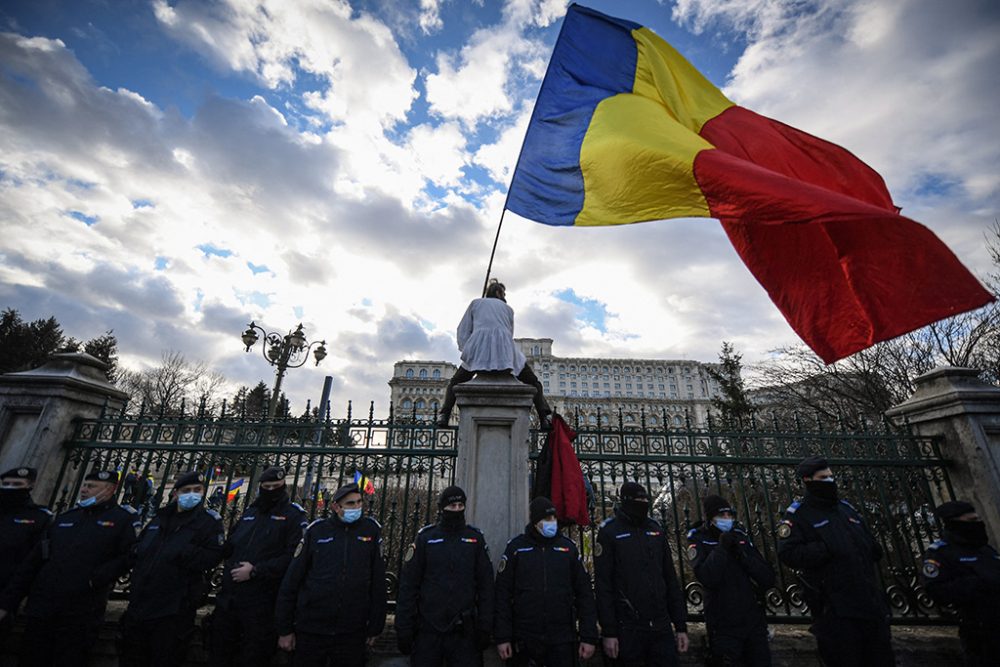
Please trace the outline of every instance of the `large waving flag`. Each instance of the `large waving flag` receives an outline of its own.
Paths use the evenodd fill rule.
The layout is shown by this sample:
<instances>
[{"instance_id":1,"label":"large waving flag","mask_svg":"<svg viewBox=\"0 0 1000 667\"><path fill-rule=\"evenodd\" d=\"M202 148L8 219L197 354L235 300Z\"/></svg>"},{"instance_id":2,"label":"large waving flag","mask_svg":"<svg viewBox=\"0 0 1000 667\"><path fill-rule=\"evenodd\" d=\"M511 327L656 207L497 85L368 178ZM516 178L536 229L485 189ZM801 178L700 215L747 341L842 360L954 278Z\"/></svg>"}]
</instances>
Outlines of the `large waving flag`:
<instances>
[{"instance_id":1,"label":"large waving flag","mask_svg":"<svg viewBox=\"0 0 1000 667\"><path fill-rule=\"evenodd\" d=\"M739 255L801 338L827 363L942 318L981 306L994 299L939 239L925 227L899 214L880 175L845 149L735 105L668 44L645 27L574 4L568 10L531 118L508 197L507 209L532 220L550 225L603 226L679 217L718 217Z\"/></svg>"}]
</instances>

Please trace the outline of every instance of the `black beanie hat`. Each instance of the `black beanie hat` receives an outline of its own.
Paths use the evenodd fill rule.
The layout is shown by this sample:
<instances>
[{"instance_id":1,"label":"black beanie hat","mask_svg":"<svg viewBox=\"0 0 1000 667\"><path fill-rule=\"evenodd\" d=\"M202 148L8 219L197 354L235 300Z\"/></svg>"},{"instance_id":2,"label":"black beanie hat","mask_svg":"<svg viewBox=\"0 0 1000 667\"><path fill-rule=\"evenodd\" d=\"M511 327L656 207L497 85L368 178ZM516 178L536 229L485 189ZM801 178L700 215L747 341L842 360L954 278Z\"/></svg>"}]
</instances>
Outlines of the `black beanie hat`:
<instances>
[{"instance_id":1,"label":"black beanie hat","mask_svg":"<svg viewBox=\"0 0 1000 667\"><path fill-rule=\"evenodd\" d=\"M533 499L529 505L529 511L530 523L534 524L549 516L556 516L556 509L552 501L545 497L540 496Z\"/></svg>"},{"instance_id":2,"label":"black beanie hat","mask_svg":"<svg viewBox=\"0 0 1000 667\"><path fill-rule=\"evenodd\" d=\"M622 501L633 500L639 498L649 498L645 488L640 483L630 481L623 483L620 489L619 498Z\"/></svg>"},{"instance_id":3,"label":"black beanie hat","mask_svg":"<svg viewBox=\"0 0 1000 667\"><path fill-rule=\"evenodd\" d=\"M199 471L190 471L181 474L177 479L174 485L175 490L185 486L198 484L203 485L206 483L205 475Z\"/></svg>"},{"instance_id":4,"label":"black beanie hat","mask_svg":"<svg viewBox=\"0 0 1000 667\"><path fill-rule=\"evenodd\" d=\"M94 469L84 477L85 481L92 481L105 482L117 484L119 477L119 472L112 470L104 470Z\"/></svg>"},{"instance_id":5,"label":"black beanie hat","mask_svg":"<svg viewBox=\"0 0 1000 667\"><path fill-rule=\"evenodd\" d=\"M441 492L438 502L438 508L443 509L452 503L457 502L466 503L467 499L465 492L459 487L454 485L448 487Z\"/></svg>"},{"instance_id":6,"label":"black beanie hat","mask_svg":"<svg viewBox=\"0 0 1000 667\"><path fill-rule=\"evenodd\" d=\"M264 470L258 482L272 482L284 480L286 474L284 468L277 466L271 466Z\"/></svg>"},{"instance_id":7,"label":"black beanie hat","mask_svg":"<svg viewBox=\"0 0 1000 667\"><path fill-rule=\"evenodd\" d=\"M942 521L956 518L964 514L976 511L973 505L964 501L948 501L937 507L934 512L937 518Z\"/></svg>"},{"instance_id":8,"label":"black beanie hat","mask_svg":"<svg viewBox=\"0 0 1000 667\"><path fill-rule=\"evenodd\" d=\"M826 459L820 456L811 456L801 461L796 468L796 474L799 479L811 477L817 472L830 467Z\"/></svg>"},{"instance_id":9,"label":"black beanie hat","mask_svg":"<svg viewBox=\"0 0 1000 667\"><path fill-rule=\"evenodd\" d=\"M21 479L26 479L31 482L35 481L37 477L37 471L35 468L25 467L18 467L7 471L0 475L0 479L6 479L10 478Z\"/></svg>"},{"instance_id":10,"label":"black beanie hat","mask_svg":"<svg viewBox=\"0 0 1000 667\"><path fill-rule=\"evenodd\" d=\"M723 511L734 512L729 502L719 495L709 495L704 498L702 502L704 513L704 517L705 521L709 521Z\"/></svg>"}]
</instances>

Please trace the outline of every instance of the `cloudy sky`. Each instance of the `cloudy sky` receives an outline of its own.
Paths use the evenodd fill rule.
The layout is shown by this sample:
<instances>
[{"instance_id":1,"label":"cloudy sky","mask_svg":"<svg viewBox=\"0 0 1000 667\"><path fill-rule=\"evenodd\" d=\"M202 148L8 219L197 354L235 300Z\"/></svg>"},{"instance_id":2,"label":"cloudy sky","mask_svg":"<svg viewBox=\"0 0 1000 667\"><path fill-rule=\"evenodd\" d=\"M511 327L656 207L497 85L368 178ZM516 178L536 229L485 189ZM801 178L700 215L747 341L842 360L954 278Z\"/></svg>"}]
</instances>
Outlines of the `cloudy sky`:
<instances>
[{"instance_id":1,"label":"cloudy sky","mask_svg":"<svg viewBox=\"0 0 1000 667\"><path fill-rule=\"evenodd\" d=\"M331 355L321 366L291 372L285 387L296 402L319 394L324 374L334 375L334 403L374 400L384 414L393 362L403 358L455 360L454 327L482 283L512 166L567 3L562 0L23 0L5 0L0 12L0 307L16 307L26 318L56 316L69 334L86 339L113 328L126 366L141 367L171 349L208 362L237 383L271 382L271 370L259 355L244 354L238 337L250 319L282 332L302 321L310 337L325 338ZM1000 204L1000 88L1000 7L988 0L801 0L591 0L588 6L647 25L674 45L736 102L847 147L883 174L898 206L936 232L975 273L989 268L983 238ZM507 284L518 335L554 338L557 355L714 359L723 340L733 341L750 362L796 337L736 256L715 220L675 220L612 228L549 228L507 214L493 272Z\"/></svg>"}]
</instances>

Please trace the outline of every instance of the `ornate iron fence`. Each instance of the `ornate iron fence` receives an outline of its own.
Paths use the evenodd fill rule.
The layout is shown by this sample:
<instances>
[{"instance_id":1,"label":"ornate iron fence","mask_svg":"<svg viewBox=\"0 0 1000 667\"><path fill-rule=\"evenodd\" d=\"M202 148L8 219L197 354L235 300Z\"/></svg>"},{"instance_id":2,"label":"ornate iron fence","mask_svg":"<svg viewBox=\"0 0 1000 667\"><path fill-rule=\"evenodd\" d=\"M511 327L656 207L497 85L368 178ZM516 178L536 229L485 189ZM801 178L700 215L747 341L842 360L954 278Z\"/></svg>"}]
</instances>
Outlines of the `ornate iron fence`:
<instances>
[{"instance_id":1,"label":"ornate iron fence","mask_svg":"<svg viewBox=\"0 0 1000 667\"><path fill-rule=\"evenodd\" d=\"M950 623L947 610L938 610L919 584L920 557L937 532L932 514L933 506L955 497L937 441L883 424L851 429L841 424L831 429L817 420L808 424L796 419L791 427L750 423L744 431L694 427L648 428L645 419L635 426L625 425L619 416L617 427L586 425L575 418L575 446L585 477L593 491L590 503L592 526L571 530L590 569L599 522L612 514L621 482L633 479L645 485L654 501L654 513L672 536L675 559L691 614L700 619L704 594L686 559L686 532L701 519L701 498L712 493L726 497L735 507L741 522L762 554L777 568L778 584L766 594L767 615L776 622L809 622L796 573L777 563L775 530L788 505L802 493L793 468L803 457L820 454L829 458L842 494L864 516L885 553L880 565L880 574L896 623L915 624ZM544 442L544 434L535 433L531 448L531 459L536 459Z\"/></svg>"}]
</instances>

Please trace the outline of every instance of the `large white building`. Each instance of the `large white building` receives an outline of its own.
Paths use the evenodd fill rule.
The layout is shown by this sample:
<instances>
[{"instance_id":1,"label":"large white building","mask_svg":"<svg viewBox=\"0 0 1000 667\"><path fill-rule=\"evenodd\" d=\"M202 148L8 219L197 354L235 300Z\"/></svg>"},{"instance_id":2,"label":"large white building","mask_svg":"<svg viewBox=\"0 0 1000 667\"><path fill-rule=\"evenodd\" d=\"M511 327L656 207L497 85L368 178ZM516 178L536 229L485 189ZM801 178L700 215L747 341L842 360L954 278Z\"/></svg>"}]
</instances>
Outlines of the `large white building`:
<instances>
[{"instance_id":1,"label":"large white building","mask_svg":"<svg viewBox=\"0 0 1000 667\"><path fill-rule=\"evenodd\" d=\"M714 396L718 395L718 386L705 369L716 365L687 360L559 357L552 355L553 340L548 338L515 338L543 385L547 399L553 408L570 420L579 412L581 422L594 426L598 424L618 426L619 415L624 426L639 425L644 415L646 427L662 427L665 419L670 426L683 426L687 417L693 426L704 424ZM449 362L405 360L396 363L390 384L392 405L397 415L430 419L443 402L447 384L457 367Z\"/></svg>"}]
</instances>

